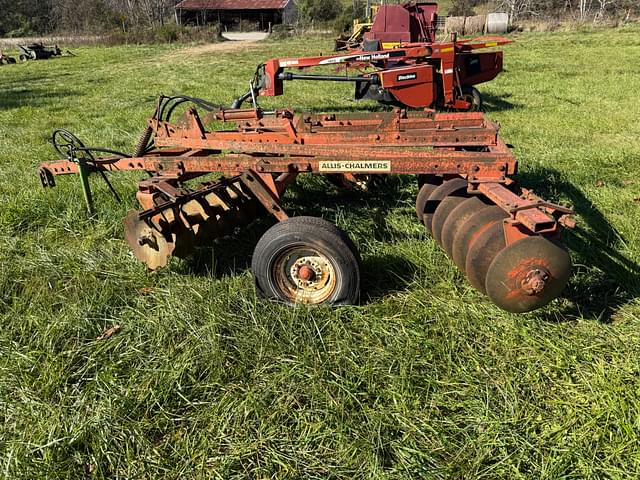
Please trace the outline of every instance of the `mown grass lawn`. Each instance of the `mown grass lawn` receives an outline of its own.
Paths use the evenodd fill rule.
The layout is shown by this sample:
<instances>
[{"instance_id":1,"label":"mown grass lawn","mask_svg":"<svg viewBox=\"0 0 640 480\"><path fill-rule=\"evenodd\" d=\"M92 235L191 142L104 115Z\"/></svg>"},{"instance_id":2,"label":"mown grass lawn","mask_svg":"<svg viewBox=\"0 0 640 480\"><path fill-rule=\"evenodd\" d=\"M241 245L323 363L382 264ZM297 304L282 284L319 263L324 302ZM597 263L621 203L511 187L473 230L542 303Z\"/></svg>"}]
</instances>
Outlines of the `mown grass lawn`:
<instances>
[{"instance_id":1,"label":"mown grass lawn","mask_svg":"<svg viewBox=\"0 0 640 480\"><path fill-rule=\"evenodd\" d=\"M64 478L637 478L640 474L640 316L638 266L640 255L640 27L612 30L515 35L516 43L506 47L506 73L483 87L488 115L503 124L502 134L521 160L521 182L554 201L575 204L580 227L565 237L577 267L565 295L544 309L525 315L506 314L471 287L416 221L412 208L417 187L410 178L394 178L384 190L368 195L338 193L319 179L309 179L288 194L286 204L293 214L322 215L348 231L364 256L365 284L362 306L343 308L291 308L256 300L248 267L253 245L270 224L268 220L149 276L124 243L121 220L134 204L136 174L113 179L126 201L118 206L97 177L94 181L99 220L87 219L77 178L62 178L55 190L42 191L34 170L39 161L56 158L47 140L53 127L68 127L87 143L131 151L158 93L184 93L226 104L245 89L257 63L272 56L328 53L331 40L314 38L262 44L246 51L204 53L178 46L79 48L76 57L0 68L0 477L15 479ZM262 100L263 105L322 111L379 107L353 102L348 85L291 83L284 98ZM107 340L96 340L108 328L121 328Z\"/></svg>"}]
</instances>

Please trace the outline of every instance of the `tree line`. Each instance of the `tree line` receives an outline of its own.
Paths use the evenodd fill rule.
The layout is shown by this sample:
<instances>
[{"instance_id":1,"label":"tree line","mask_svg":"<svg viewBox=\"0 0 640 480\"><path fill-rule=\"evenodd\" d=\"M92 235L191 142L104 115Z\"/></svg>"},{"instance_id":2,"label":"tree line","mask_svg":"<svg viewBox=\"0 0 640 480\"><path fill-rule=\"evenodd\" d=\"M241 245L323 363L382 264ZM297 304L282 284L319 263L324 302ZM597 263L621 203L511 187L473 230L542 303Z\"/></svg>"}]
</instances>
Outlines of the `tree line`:
<instances>
[{"instance_id":1,"label":"tree line","mask_svg":"<svg viewBox=\"0 0 640 480\"><path fill-rule=\"evenodd\" d=\"M602 19L612 17L624 17L628 18L640 14L640 0L498 0L493 3L495 11L509 13L511 22L516 22L525 19L570 19L583 21ZM476 8L487 4L486 0L454 0L450 15L474 15Z\"/></svg>"},{"instance_id":2,"label":"tree line","mask_svg":"<svg viewBox=\"0 0 640 480\"><path fill-rule=\"evenodd\" d=\"M146 28L156 28L171 20L173 13L173 8L180 0L0 0L0 36L20 36L38 33L60 32L75 33L99 33L119 29L125 32Z\"/></svg>"}]
</instances>

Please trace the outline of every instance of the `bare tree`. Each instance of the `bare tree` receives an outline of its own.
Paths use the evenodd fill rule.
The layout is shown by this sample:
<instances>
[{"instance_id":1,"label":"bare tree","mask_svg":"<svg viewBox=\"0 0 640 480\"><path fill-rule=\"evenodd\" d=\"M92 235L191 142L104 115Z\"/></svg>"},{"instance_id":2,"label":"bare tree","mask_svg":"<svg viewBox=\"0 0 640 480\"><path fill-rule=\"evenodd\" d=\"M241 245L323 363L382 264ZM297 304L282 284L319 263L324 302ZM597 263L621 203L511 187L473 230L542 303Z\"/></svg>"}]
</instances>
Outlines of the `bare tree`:
<instances>
[{"instance_id":1,"label":"bare tree","mask_svg":"<svg viewBox=\"0 0 640 480\"><path fill-rule=\"evenodd\" d=\"M578 3L578 7L579 19L582 21L586 19L586 17L590 14L593 1L594 0L579 0Z\"/></svg>"},{"instance_id":2,"label":"bare tree","mask_svg":"<svg viewBox=\"0 0 640 480\"><path fill-rule=\"evenodd\" d=\"M509 17L511 22L513 22L524 16L537 13L532 9L531 0L502 0L499 4L500 9L509 13Z\"/></svg>"},{"instance_id":3,"label":"bare tree","mask_svg":"<svg viewBox=\"0 0 640 480\"><path fill-rule=\"evenodd\" d=\"M599 20L605 17L608 10L612 9L616 9L618 5L618 0L597 0L598 4L598 11L594 19Z\"/></svg>"},{"instance_id":4,"label":"bare tree","mask_svg":"<svg viewBox=\"0 0 640 480\"><path fill-rule=\"evenodd\" d=\"M119 18L124 30L128 28L153 27L157 27L163 25L165 21L171 14L173 8L177 2L176 0L108 0L110 6Z\"/></svg>"}]
</instances>

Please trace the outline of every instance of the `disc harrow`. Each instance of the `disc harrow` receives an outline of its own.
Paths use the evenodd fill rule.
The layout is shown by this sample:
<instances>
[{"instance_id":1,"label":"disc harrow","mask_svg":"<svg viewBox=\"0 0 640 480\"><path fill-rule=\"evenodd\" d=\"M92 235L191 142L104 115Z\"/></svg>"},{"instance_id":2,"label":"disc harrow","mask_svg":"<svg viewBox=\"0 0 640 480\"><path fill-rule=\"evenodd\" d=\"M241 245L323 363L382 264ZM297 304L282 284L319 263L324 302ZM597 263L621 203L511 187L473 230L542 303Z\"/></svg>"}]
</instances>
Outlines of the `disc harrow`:
<instances>
[{"instance_id":1,"label":"disc harrow","mask_svg":"<svg viewBox=\"0 0 640 480\"><path fill-rule=\"evenodd\" d=\"M239 178L233 178L214 183L203 183L196 190L180 192L168 184L151 181L141 182L138 197L140 204L148 208L142 212L130 211L124 220L125 228L125 238L137 259L146 265L151 271L166 266L170 256L185 257L191 254L195 247L205 245L216 239L231 234L236 228L248 225L256 218L259 206L254 197L248 194Z\"/></svg>"},{"instance_id":2,"label":"disc harrow","mask_svg":"<svg viewBox=\"0 0 640 480\"><path fill-rule=\"evenodd\" d=\"M98 172L106 182L109 172L139 170L150 176L139 182L137 196L141 209L129 212L125 219L125 238L136 258L152 270L166 266L172 256L182 258L262 216L272 215L278 222L259 240L251 263L258 295L290 303L355 303L359 298L361 261L356 248L344 231L324 220L311 217L289 217L280 202L285 191L302 174L324 174L334 185L374 187L389 174L417 175L419 186L415 211L428 232L465 275L472 286L489 297L499 307L511 312L527 312L543 306L560 295L571 273L570 256L559 243L562 227L573 227L572 209L546 202L513 181L518 164L509 147L498 136L499 126L480 113L409 112L398 109L388 113L336 114L295 114L289 110L223 109L190 97L161 97L132 155L85 146L67 131L57 131L52 141L64 159L42 163L38 169L43 186L52 188L58 175L79 174L90 212L94 212L88 175ZM177 106L193 103L175 123L170 119ZM202 182L202 176L217 173L219 178ZM109 154L95 158L95 151Z\"/></svg>"}]
</instances>

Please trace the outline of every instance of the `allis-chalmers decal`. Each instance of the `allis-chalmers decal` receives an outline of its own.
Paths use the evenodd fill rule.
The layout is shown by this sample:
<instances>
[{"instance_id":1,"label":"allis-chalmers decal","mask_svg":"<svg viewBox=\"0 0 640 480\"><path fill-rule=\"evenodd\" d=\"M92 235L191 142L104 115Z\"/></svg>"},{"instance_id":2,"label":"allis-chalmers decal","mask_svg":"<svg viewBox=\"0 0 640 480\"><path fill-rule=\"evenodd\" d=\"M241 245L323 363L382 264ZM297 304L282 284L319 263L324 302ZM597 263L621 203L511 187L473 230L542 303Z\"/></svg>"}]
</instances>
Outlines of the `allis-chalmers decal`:
<instances>
[{"instance_id":1,"label":"allis-chalmers decal","mask_svg":"<svg viewBox=\"0 0 640 480\"><path fill-rule=\"evenodd\" d=\"M384 172L388 173L391 172L391 161L319 161L319 171L324 172Z\"/></svg>"}]
</instances>

